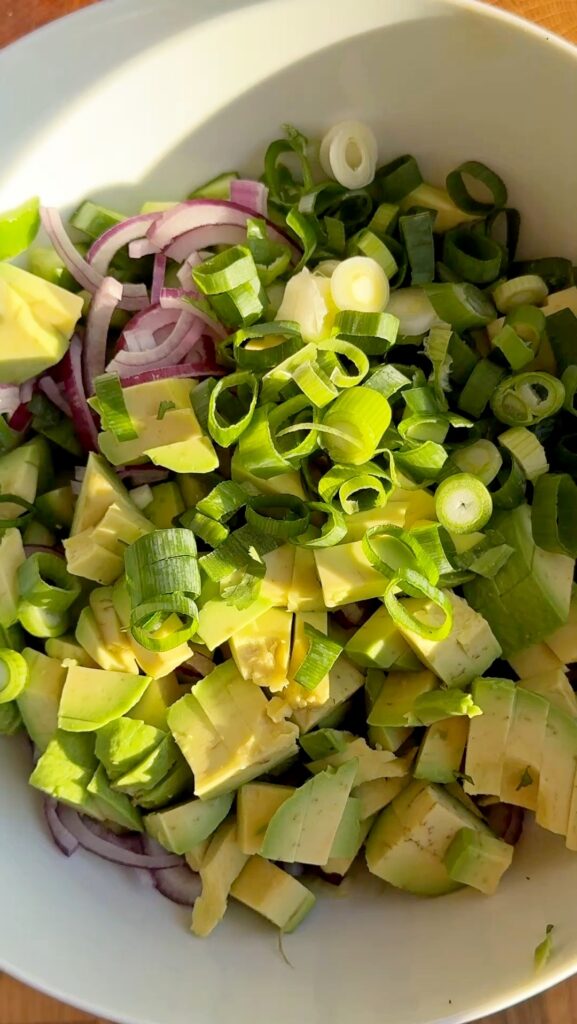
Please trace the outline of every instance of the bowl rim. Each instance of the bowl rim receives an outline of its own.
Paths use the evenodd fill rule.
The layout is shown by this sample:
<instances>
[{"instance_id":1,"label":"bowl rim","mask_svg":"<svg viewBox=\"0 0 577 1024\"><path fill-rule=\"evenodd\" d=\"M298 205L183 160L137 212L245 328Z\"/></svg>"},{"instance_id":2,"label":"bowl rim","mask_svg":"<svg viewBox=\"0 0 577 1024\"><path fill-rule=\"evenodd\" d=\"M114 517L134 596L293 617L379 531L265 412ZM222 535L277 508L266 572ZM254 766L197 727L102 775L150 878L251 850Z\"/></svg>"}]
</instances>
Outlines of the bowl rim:
<instances>
[{"instance_id":1,"label":"bowl rim","mask_svg":"<svg viewBox=\"0 0 577 1024\"><path fill-rule=\"evenodd\" d=\"M36 48L49 45L53 36L65 41L68 34L81 28L88 33L93 22L100 23L108 17L114 5L116 15L121 7L125 18L157 9L158 0L93 0L88 6L68 13L42 25L10 43L3 52L17 55L19 61L26 61ZM537 974L525 983L484 1002L473 1011L434 1019L429 1024L467 1024L506 1010L537 996L577 974L577 950L555 969L551 967L541 977ZM477 17L490 19L507 24L518 31L530 35L567 55L577 63L577 44L565 38L553 30L484 0L436 0L439 4L463 10ZM0 971L43 994L82 1011L106 1019L110 1009L92 1001L70 996L67 992L28 971L10 963L0 956ZM222 16L233 17L237 12L250 5L251 0L223 0ZM114 1017L118 1024L140 1024L140 1020L130 1015L122 1014ZM263 0L262 9L266 9L275 0ZM184 4L187 0L171 0L175 4ZM287 5L291 0L280 0ZM194 32L194 22L189 29ZM212 0L215 6L220 0ZM0 53L0 69L3 59Z\"/></svg>"}]
</instances>

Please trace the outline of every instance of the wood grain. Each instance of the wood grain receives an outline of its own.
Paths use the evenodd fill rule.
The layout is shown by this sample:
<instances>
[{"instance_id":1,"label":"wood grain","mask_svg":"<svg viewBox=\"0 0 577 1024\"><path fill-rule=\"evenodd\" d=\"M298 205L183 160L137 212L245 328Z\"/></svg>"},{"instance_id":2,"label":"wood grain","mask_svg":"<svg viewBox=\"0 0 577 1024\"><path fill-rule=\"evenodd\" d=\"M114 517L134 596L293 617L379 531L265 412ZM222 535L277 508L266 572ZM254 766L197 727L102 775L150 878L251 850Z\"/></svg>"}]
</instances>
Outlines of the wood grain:
<instances>
[{"instance_id":1,"label":"wood grain","mask_svg":"<svg viewBox=\"0 0 577 1024\"><path fill-rule=\"evenodd\" d=\"M70 1008L24 986L5 975L0 975L0 1024L107 1024L77 1010ZM538 997L503 1013L487 1018L478 1024L577 1024L577 977ZM0 47L51 20L86 6L95 0L0 0L2 8L0 23ZM577 43L577 0L484 0L489 3L530 19Z\"/></svg>"}]
</instances>

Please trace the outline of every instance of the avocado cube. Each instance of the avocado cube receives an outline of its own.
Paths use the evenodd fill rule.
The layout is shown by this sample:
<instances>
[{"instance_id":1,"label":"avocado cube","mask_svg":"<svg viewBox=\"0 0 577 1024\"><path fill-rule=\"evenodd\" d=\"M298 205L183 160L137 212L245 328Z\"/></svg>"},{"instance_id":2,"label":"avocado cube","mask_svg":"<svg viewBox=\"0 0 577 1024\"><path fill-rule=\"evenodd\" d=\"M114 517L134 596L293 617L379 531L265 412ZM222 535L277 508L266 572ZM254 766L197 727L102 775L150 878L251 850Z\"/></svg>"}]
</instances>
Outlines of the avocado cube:
<instances>
[{"instance_id":1,"label":"avocado cube","mask_svg":"<svg viewBox=\"0 0 577 1024\"><path fill-rule=\"evenodd\" d=\"M271 602L261 596L245 608L240 609L228 604L220 598L210 598L203 603L199 610L199 621L197 633L200 640L212 651L230 639L237 630L244 627L256 619L271 607Z\"/></svg>"},{"instance_id":2,"label":"avocado cube","mask_svg":"<svg viewBox=\"0 0 577 1024\"><path fill-rule=\"evenodd\" d=\"M337 545L333 547L315 550L315 558L326 608L334 608L354 602L383 596L387 583L384 576L374 568L366 556L361 541L350 543Z\"/></svg>"},{"instance_id":3,"label":"avocado cube","mask_svg":"<svg viewBox=\"0 0 577 1024\"><path fill-rule=\"evenodd\" d=\"M166 733L144 722L125 717L122 717L97 730L95 744L95 755L104 767L110 780L115 781L130 771L156 749L166 737Z\"/></svg>"},{"instance_id":4,"label":"avocado cube","mask_svg":"<svg viewBox=\"0 0 577 1024\"><path fill-rule=\"evenodd\" d=\"M237 841L236 823L233 819L222 824L214 835L200 865L200 874L202 882L202 893L195 901L192 918L192 931L197 936L204 937L211 933L226 912L230 890L233 883L247 863L248 857L240 848Z\"/></svg>"},{"instance_id":5,"label":"avocado cube","mask_svg":"<svg viewBox=\"0 0 577 1024\"><path fill-rule=\"evenodd\" d=\"M359 786L366 782L381 778L391 778L407 775L409 767L410 760L403 758L397 758L392 752L371 749L364 738L352 736L350 741L345 744L345 748L324 758L308 763L307 767L310 772L317 774L328 767L337 767L356 759L357 767L353 785Z\"/></svg>"},{"instance_id":6,"label":"avocado cube","mask_svg":"<svg viewBox=\"0 0 577 1024\"><path fill-rule=\"evenodd\" d=\"M77 735L58 731L49 742L44 752L37 762L29 780L31 785L48 795L94 817L102 817L95 798L87 790L97 768L97 763L94 751L94 738L89 735Z\"/></svg>"},{"instance_id":7,"label":"avocado cube","mask_svg":"<svg viewBox=\"0 0 577 1024\"><path fill-rule=\"evenodd\" d=\"M549 703L540 696L521 687L516 687L512 718L506 743L500 792L500 800L535 811L537 807L540 774L549 708Z\"/></svg>"},{"instance_id":8,"label":"avocado cube","mask_svg":"<svg viewBox=\"0 0 577 1024\"><path fill-rule=\"evenodd\" d=\"M540 674L532 674L526 678L521 678L518 685L540 695L554 706L572 718L577 719L577 697L570 684L565 673L565 665L560 669L544 672Z\"/></svg>"},{"instance_id":9,"label":"avocado cube","mask_svg":"<svg viewBox=\"0 0 577 1024\"><path fill-rule=\"evenodd\" d=\"M323 873L330 875L339 875L344 878L352 866L374 822L375 815L360 820L355 844L350 846L351 851L349 856L332 856L322 868ZM338 833L335 842L335 848L338 841Z\"/></svg>"},{"instance_id":10,"label":"avocado cube","mask_svg":"<svg viewBox=\"0 0 577 1024\"><path fill-rule=\"evenodd\" d=\"M500 795L507 742L512 719L516 688L512 681L495 678L477 678L472 685L472 693L474 701L484 713L470 721L465 766L465 773L468 778L465 782L465 791L469 794Z\"/></svg>"},{"instance_id":11,"label":"avocado cube","mask_svg":"<svg viewBox=\"0 0 577 1024\"><path fill-rule=\"evenodd\" d=\"M82 732L95 730L122 716L135 705L142 696L150 682L149 677L82 667L77 665L71 665L68 669L62 693L58 715L59 728L71 732Z\"/></svg>"},{"instance_id":12,"label":"avocado cube","mask_svg":"<svg viewBox=\"0 0 577 1024\"><path fill-rule=\"evenodd\" d=\"M399 727L420 724L414 720L413 709L416 698L439 687L439 679L430 671L424 670L420 672L401 672L379 673L375 670L370 670L369 675L373 686L373 674L382 678L378 695L373 704L367 719L369 726Z\"/></svg>"},{"instance_id":13,"label":"avocado cube","mask_svg":"<svg viewBox=\"0 0 577 1024\"><path fill-rule=\"evenodd\" d=\"M17 699L17 704L25 726L32 741L41 752L45 751L50 741L58 730L58 710L66 675L66 670L59 661L26 647L23 652L28 667L28 683Z\"/></svg>"},{"instance_id":14,"label":"avocado cube","mask_svg":"<svg viewBox=\"0 0 577 1024\"><path fill-rule=\"evenodd\" d=\"M237 803L237 833L238 843L242 851L248 855L259 853L268 824L277 810L295 791L294 787L262 782L252 782L244 785L238 790Z\"/></svg>"},{"instance_id":15,"label":"avocado cube","mask_svg":"<svg viewBox=\"0 0 577 1024\"><path fill-rule=\"evenodd\" d=\"M445 853L444 862L450 877L457 882L471 886L488 895L495 892L504 873L512 863L514 848L496 837L465 826L458 832Z\"/></svg>"},{"instance_id":16,"label":"avocado cube","mask_svg":"<svg viewBox=\"0 0 577 1024\"><path fill-rule=\"evenodd\" d=\"M85 473L75 507L73 522L70 532L71 536L81 533L100 522L110 506L114 504L126 508L129 514L138 511L131 500L128 492L114 471L110 467L102 456L90 453L88 457Z\"/></svg>"},{"instance_id":17,"label":"avocado cube","mask_svg":"<svg viewBox=\"0 0 577 1024\"><path fill-rule=\"evenodd\" d=\"M351 793L361 801L360 817L362 821L370 819L379 811L391 803L394 799L411 781L410 774L403 776L388 778L381 778L372 780L355 787Z\"/></svg>"},{"instance_id":18,"label":"avocado cube","mask_svg":"<svg viewBox=\"0 0 577 1024\"><path fill-rule=\"evenodd\" d=\"M259 597L270 602L273 607L287 608L289 590L293 576L296 554L299 549L290 544L284 544L264 554L263 559L265 566L265 575L261 583Z\"/></svg>"},{"instance_id":19,"label":"avocado cube","mask_svg":"<svg viewBox=\"0 0 577 1024\"><path fill-rule=\"evenodd\" d=\"M508 657L509 663L520 679L534 675L552 672L565 669L565 665L546 643L542 642L531 646Z\"/></svg>"},{"instance_id":20,"label":"avocado cube","mask_svg":"<svg viewBox=\"0 0 577 1024\"><path fill-rule=\"evenodd\" d=\"M26 559L20 531L13 527L5 530L0 539L0 626L5 628L14 624L18 618L19 589L17 576L18 568Z\"/></svg>"},{"instance_id":21,"label":"avocado cube","mask_svg":"<svg viewBox=\"0 0 577 1024\"><path fill-rule=\"evenodd\" d=\"M157 529L172 527L175 518L184 512L185 507L181 492L178 485L174 480L155 485L151 489L152 499L146 507L146 516Z\"/></svg>"},{"instance_id":22,"label":"avocado cube","mask_svg":"<svg viewBox=\"0 0 577 1024\"><path fill-rule=\"evenodd\" d=\"M552 832L567 836L568 831L577 756L577 720L555 706L549 705L540 767L536 813L536 823Z\"/></svg>"},{"instance_id":23,"label":"avocado cube","mask_svg":"<svg viewBox=\"0 0 577 1024\"><path fill-rule=\"evenodd\" d=\"M421 743L414 768L414 777L438 783L449 783L454 781L460 768L468 736L469 724L468 718L456 716L436 722L428 727Z\"/></svg>"},{"instance_id":24,"label":"avocado cube","mask_svg":"<svg viewBox=\"0 0 577 1024\"><path fill-rule=\"evenodd\" d=\"M316 707L312 706L295 710L292 717L298 727L301 734L307 733L316 726L333 727L340 721L346 712L349 700L364 684L365 678L362 672L345 657L341 655L329 673L329 697L325 704Z\"/></svg>"},{"instance_id":25,"label":"avocado cube","mask_svg":"<svg viewBox=\"0 0 577 1024\"><path fill-rule=\"evenodd\" d=\"M193 800L168 809L147 815L144 820L145 830L166 849L176 854L185 854L211 835L226 817L232 805L233 795L227 794L208 801Z\"/></svg>"},{"instance_id":26,"label":"avocado cube","mask_svg":"<svg viewBox=\"0 0 577 1024\"><path fill-rule=\"evenodd\" d=\"M386 608L382 606L356 631L347 643L345 649L349 657L360 667L390 669L394 667L400 669L418 670L422 665L390 616Z\"/></svg>"},{"instance_id":27,"label":"avocado cube","mask_svg":"<svg viewBox=\"0 0 577 1024\"><path fill-rule=\"evenodd\" d=\"M286 686L289 666L293 620L293 613L273 607L254 620L235 632L230 640L231 654L238 669L244 679L250 679L259 686L266 686L273 692Z\"/></svg>"},{"instance_id":28,"label":"avocado cube","mask_svg":"<svg viewBox=\"0 0 577 1024\"><path fill-rule=\"evenodd\" d=\"M127 796L112 789L109 783L104 767L100 764L87 787L87 792L95 798L96 805L103 818L121 827L134 831L143 832L142 818L140 813Z\"/></svg>"},{"instance_id":29,"label":"avocado cube","mask_svg":"<svg viewBox=\"0 0 577 1024\"><path fill-rule=\"evenodd\" d=\"M234 898L270 921L284 933L289 933L295 930L315 904L315 896L299 881L276 865L258 856L252 856L233 883L230 892Z\"/></svg>"},{"instance_id":30,"label":"avocado cube","mask_svg":"<svg viewBox=\"0 0 577 1024\"><path fill-rule=\"evenodd\" d=\"M324 596L318 573L314 550L300 547L293 547L294 555L293 572L286 600L286 606L289 610L302 612L307 611L316 611L321 612L325 610Z\"/></svg>"}]
</instances>

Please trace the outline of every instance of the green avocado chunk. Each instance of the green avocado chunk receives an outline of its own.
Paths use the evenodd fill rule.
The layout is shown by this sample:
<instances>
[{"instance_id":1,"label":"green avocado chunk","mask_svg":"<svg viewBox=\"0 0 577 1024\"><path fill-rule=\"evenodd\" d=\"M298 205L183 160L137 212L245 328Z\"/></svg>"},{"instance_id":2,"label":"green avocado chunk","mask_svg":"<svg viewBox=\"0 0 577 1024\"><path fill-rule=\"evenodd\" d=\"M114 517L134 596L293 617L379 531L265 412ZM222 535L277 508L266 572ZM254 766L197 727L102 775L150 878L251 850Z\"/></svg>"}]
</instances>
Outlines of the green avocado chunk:
<instances>
[{"instance_id":1,"label":"green avocado chunk","mask_svg":"<svg viewBox=\"0 0 577 1024\"><path fill-rule=\"evenodd\" d=\"M97 818L102 818L97 802L88 788L98 766L94 751L94 737L90 735L77 735L59 731L49 743L37 763L29 779L31 785L50 796Z\"/></svg>"},{"instance_id":2,"label":"green avocado chunk","mask_svg":"<svg viewBox=\"0 0 577 1024\"><path fill-rule=\"evenodd\" d=\"M31 739L40 752L45 750L58 729L58 710L67 670L61 666L60 661L42 654L30 648L25 648L23 652L29 671L28 682L24 690L19 696L17 702L24 724Z\"/></svg>"},{"instance_id":3,"label":"green avocado chunk","mask_svg":"<svg viewBox=\"0 0 577 1024\"><path fill-rule=\"evenodd\" d=\"M59 728L72 732L94 731L122 716L135 705L142 696L150 682L150 677L83 667L72 664L68 669L60 703L58 719Z\"/></svg>"},{"instance_id":4,"label":"green avocado chunk","mask_svg":"<svg viewBox=\"0 0 577 1024\"><path fill-rule=\"evenodd\" d=\"M105 771L102 765L99 765L93 777L87 787L87 791L95 798L96 804L103 818L129 830L143 831L142 818L140 813L133 805L127 796L114 790L110 785Z\"/></svg>"},{"instance_id":5,"label":"green avocado chunk","mask_svg":"<svg viewBox=\"0 0 577 1024\"><path fill-rule=\"evenodd\" d=\"M441 720L429 726L422 740L414 767L414 777L438 783L449 783L454 781L460 768L467 740L469 725L467 717L454 717Z\"/></svg>"},{"instance_id":6,"label":"green avocado chunk","mask_svg":"<svg viewBox=\"0 0 577 1024\"><path fill-rule=\"evenodd\" d=\"M454 881L473 887L486 894L493 894L497 889L502 876L512 863L514 847L495 837L465 826L456 834L445 854L444 862L450 876Z\"/></svg>"},{"instance_id":7,"label":"green avocado chunk","mask_svg":"<svg viewBox=\"0 0 577 1024\"><path fill-rule=\"evenodd\" d=\"M284 933L289 933L295 930L315 904L315 895L299 881L276 865L258 856L252 856L231 886L230 893L234 898L267 919Z\"/></svg>"},{"instance_id":8,"label":"green avocado chunk","mask_svg":"<svg viewBox=\"0 0 577 1024\"><path fill-rule=\"evenodd\" d=\"M115 781L128 772L155 750L168 734L140 720L123 717L109 723L97 731L95 745L96 756L103 765L110 780Z\"/></svg>"},{"instance_id":9,"label":"green avocado chunk","mask_svg":"<svg viewBox=\"0 0 577 1024\"><path fill-rule=\"evenodd\" d=\"M168 850L176 854L185 854L211 835L228 814L234 799L233 794L226 794L211 800L203 801L196 799L165 810L147 815L144 820L145 830L158 842Z\"/></svg>"},{"instance_id":10,"label":"green avocado chunk","mask_svg":"<svg viewBox=\"0 0 577 1024\"><path fill-rule=\"evenodd\" d=\"M192 930L195 935L204 937L211 933L226 912L231 886L242 870L249 858L240 848L237 841L236 823L233 819L222 823L212 838L200 865L200 872L202 883L202 893L195 901L192 918Z\"/></svg>"}]
</instances>

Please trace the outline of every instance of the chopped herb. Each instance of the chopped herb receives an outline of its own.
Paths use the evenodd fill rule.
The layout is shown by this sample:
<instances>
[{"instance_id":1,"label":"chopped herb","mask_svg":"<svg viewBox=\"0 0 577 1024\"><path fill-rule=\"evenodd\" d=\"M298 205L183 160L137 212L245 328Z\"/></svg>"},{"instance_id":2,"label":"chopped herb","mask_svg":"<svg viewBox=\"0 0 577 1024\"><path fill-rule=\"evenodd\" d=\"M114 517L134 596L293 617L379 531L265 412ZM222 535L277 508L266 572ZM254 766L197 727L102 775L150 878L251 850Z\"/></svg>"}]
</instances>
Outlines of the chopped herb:
<instances>
[{"instance_id":1,"label":"chopped herb","mask_svg":"<svg viewBox=\"0 0 577 1024\"><path fill-rule=\"evenodd\" d=\"M527 766L523 772L519 783L515 790L518 791L524 788L528 787L532 785L534 781Z\"/></svg>"},{"instance_id":2,"label":"chopped herb","mask_svg":"<svg viewBox=\"0 0 577 1024\"><path fill-rule=\"evenodd\" d=\"M157 420L162 420L167 412L172 409L176 409L176 405L173 401L167 400L162 400L159 405L157 415Z\"/></svg>"},{"instance_id":3,"label":"chopped herb","mask_svg":"<svg viewBox=\"0 0 577 1024\"><path fill-rule=\"evenodd\" d=\"M545 966L549 960L553 951L553 946L552 933L555 926L549 923L546 927L545 937L538 945L535 950L534 957L535 969L539 970Z\"/></svg>"}]
</instances>

